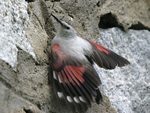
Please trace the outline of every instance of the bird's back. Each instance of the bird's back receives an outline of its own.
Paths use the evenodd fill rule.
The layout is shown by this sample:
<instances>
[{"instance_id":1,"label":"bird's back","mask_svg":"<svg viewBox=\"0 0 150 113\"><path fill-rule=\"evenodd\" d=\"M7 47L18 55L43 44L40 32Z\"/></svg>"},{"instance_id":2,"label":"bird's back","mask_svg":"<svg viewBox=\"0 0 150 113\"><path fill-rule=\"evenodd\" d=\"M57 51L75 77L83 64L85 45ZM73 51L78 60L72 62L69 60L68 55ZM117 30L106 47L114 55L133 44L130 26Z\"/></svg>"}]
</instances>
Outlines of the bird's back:
<instances>
[{"instance_id":1,"label":"bird's back","mask_svg":"<svg viewBox=\"0 0 150 113\"><path fill-rule=\"evenodd\" d=\"M59 45L61 51L62 51L68 55L71 56L76 57L81 60L82 59L86 59L85 55L87 55L91 54L92 50L92 47L90 43L88 43L90 42L86 40L77 36L76 37L70 38L61 38L55 37L52 41L51 46L55 45Z\"/></svg>"}]
</instances>

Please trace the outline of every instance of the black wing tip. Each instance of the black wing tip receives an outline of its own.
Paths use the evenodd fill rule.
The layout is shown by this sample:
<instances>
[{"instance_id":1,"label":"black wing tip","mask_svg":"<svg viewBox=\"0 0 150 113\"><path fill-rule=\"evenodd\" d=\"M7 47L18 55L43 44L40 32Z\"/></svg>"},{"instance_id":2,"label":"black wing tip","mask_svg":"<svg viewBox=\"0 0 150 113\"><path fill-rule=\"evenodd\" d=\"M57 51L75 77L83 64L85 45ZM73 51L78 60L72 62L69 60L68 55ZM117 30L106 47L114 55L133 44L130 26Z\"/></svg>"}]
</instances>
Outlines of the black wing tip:
<instances>
[{"instance_id":1,"label":"black wing tip","mask_svg":"<svg viewBox=\"0 0 150 113\"><path fill-rule=\"evenodd\" d=\"M118 67L121 67L131 64L128 60L122 57L123 59L122 61L122 65L118 65Z\"/></svg>"},{"instance_id":2,"label":"black wing tip","mask_svg":"<svg viewBox=\"0 0 150 113\"><path fill-rule=\"evenodd\" d=\"M99 89L96 90L97 94L97 95L95 99L96 103L99 104L103 101L103 98L101 93Z\"/></svg>"},{"instance_id":3,"label":"black wing tip","mask_svg":"<svg viewBox=\"0 0 150 113\"><path fill-rule=\"evenodd\" d=\"M112 57L112 59L118 64L113 68L115 68L116 66L121 67L125 66L131 63L125 58L117 54L112 51L108 54Z\"/></svg>"}]
</instances>

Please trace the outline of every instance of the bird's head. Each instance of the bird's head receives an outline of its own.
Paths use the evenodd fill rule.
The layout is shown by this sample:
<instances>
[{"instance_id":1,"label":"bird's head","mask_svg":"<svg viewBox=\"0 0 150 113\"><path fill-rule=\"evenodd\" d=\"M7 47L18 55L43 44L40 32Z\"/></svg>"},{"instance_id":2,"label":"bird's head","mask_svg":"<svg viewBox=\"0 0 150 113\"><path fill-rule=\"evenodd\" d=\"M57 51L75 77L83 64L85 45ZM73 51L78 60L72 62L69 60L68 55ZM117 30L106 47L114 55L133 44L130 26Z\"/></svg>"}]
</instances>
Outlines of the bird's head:
<instances>
[{"instance_id":1,"label":"bird's head","mask_svg":"<svg viewBox=\"0 0 150 113\"><path fill-rule=\"evenodd\" d=\"M57 32L57 36L61 37L62 39L62 37L65 38L72 38L76 36L76 32L73 27L72 27L68 24L67 23L62 21L55 16L56 15L51 14L56 20L60 25L59 30Z\"/></svg>"}]
</instances>

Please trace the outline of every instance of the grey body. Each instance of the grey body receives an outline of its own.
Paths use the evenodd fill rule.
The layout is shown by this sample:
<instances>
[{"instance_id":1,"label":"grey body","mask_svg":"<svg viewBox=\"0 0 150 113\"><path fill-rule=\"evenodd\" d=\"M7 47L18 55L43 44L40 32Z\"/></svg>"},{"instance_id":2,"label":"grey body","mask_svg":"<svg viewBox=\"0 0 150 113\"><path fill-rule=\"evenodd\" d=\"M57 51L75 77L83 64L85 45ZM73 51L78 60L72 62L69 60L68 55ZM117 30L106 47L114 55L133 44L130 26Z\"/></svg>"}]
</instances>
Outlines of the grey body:
<instances>
[{"instance_id":1,"label":"grey body","mask_svg":"<svg viewBox=\"0 0 150 113\"><path fill-rule=\"evenodd\" d=\"M64 22L61 22L67 26L69 26L70 29L69 30L64 29L62 25L60 25L59 30L58 30L56 35L52 41L51 43L51 47L56 44L58 44L61 50L62 51L68 55L71 56L76 57L78 59L83 60L87 60L87 57L86 59L85 55L89 56L92 52L92 46L89 42L89 41L86 40L77 36L75 31L71 26Z\"/></svg>"}]
</instances>

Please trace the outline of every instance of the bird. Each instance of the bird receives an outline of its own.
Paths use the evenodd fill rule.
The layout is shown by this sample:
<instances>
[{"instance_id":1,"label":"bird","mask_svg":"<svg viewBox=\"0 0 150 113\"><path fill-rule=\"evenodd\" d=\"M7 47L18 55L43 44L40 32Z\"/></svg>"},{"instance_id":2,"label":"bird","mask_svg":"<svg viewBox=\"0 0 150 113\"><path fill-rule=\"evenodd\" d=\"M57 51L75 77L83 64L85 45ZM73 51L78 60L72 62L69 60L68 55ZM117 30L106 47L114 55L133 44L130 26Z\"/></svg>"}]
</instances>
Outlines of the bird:
<instances>
[{"instance_id":1,"label":"bird","mask_svg":"<svg viewBox=\"0 0 150 113\"><path fill-rule=\"evenodd\" d=\"M95 62L99 67L106 69L114 69L116 66L121 67L131 63L128 60L108 49L101 45L94 42L81 37L77 36L75 29L67 23L61 20L51 13L51 15L59 24L59 29L57 29L57 32L55 36L51 42L51 62L49 72L50 72L49 76L49 80L52 84L53 86L54 92L56 96L62 104L67 103L73 112L77 111L78 112L85 111L90 107L93 102L95 102L99 105L103 100L103 98L101 93L99 87L102 84L100 79L96 71L93 66Z\"/></svg>"}]
</instances>

